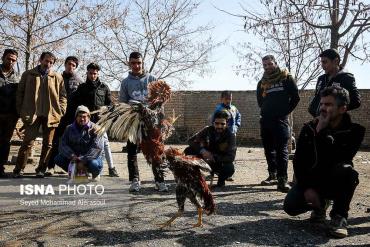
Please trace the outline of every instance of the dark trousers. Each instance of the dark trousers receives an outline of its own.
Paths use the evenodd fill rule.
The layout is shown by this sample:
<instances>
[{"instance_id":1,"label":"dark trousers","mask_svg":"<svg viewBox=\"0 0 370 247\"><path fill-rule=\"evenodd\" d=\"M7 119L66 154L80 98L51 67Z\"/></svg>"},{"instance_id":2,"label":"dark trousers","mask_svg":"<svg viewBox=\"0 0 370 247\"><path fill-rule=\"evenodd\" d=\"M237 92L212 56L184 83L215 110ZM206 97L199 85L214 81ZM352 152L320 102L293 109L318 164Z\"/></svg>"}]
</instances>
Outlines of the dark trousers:
<instances>
[{"instance_id":1,"label":"dark trousers","mask_svg":"<svg viewBox=\"0 0 370 247\"><path fill-rule=\"evenodd\" d=\"M359 182L358 178L358 174L351 165L341 164L337 166L324 178L319 179L313 189L319 194L321 201L324 201L324 199L333 200L333 206L329 216L339 215L346 218L347 218L350 205L354 192ZM284 202L284 210L287 214L295 216L314 209L306 203L304 196L305 189L299 186L299 184L294 186L288 193Z\"/></svg>"},{"instance_id":2,"label":"dark trousers","mask_svg":"<svg viewBox=\"0 0 370 247\"><path fill-rule=\"evenodd\" d=\"M216 173L218 176L218 180L217 185L222 186L226 185L225 184L226 179L230 177L234 174L235 170L234 165L232 162L216 162L218 163L213 163L209 164L212 170L212 173ZM195 150L190 147L187 147L184 151L185 154L188 155L194 155L199 157L200 159L201 157L200 153L195 151Z\"/></svg>"},{"instance_id":3,"label":"dark trousers","mask_svg":"<svg viewBox=\"0 0 370 247\"><path fill-rule=\"evenodd\" d=\"M129 177L129 181L131 181L135 178L139 179L140 180L139 176L139 172L137 158L138 149L138 145L135 144L129 141L127 141L127 161ZM152 171L154 176L155 182L164 182L164 178L163 173L159 168L155 168L152 164Z\"/></svg>"},{"instance_id":4,"label":"dark trousers","mask_svg":"<svg viewBox=\"0 0 370 247\"><path fill-rule=\"evenodd\" d=\"M59 151L59 144L60 140L63 135L66 128L66 127L74 121L73 115L69 114L67 114L62 117L58 126L55 131L55 132L52 143L52 147L50 153L50 157L47 168L50 169L54 168L55 166L55 157L58 155Z\"/></svg>"},{"instance_id":5,"label":"dark trousers","mask_svg":"<svg viewBox=\"0 0 370 247\"><path fill-rule=\"evenodd\" d=\"M18 120L18 116L14 114L0 114L0 171L4 170L4 164L6 164L7 163L10 150L10 143L16 124Z\"/></svg>"},{"instance_id":6,"label":"dark trousers","mask_svg":"<svg viewBox=\"0 0 370 247\"><path fill-rule=\"evenodd\" d=\"M261 119L260 123L261 127L261 136L265 154L268 166L268 173L277 173L277 178L287 178L288 156L288 145L290 130L289 125L287 119L279 119L269 120Z\"/></svg>"}]
</instances>

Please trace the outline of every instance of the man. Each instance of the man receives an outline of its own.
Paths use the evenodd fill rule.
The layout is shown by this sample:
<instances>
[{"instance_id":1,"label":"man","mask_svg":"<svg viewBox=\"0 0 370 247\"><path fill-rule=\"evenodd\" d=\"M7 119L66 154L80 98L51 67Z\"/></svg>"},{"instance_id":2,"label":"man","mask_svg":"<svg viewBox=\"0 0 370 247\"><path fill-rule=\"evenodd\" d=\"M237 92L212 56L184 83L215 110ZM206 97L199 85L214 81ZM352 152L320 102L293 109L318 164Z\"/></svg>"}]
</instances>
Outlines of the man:
<instances>
[{"instance_id":1,"label":"man","mask_svg":"<svg viewBox=\"0 0 370 247\"><path fill-rule=\"evenodd\" d=\"M347 218L350 205L355 189L358 184L358 173L354 170L352 160L359 148L364 136L365 128L358 124L352 123L347 110L350 101L347 90L336 86L332 86L324 89L321 94L320 107L320 115L315 119L304 125L302 129L299 137L293 162L295 175L298 183L290 190L285 199L284 206L285 212L294 216L312 210L311 217L311 221L322 222L326 220L326 211L328 204L327 200L333 200L333 205L330 215L331 219L330 226L330 233L336 237L345 237L348 235L347 226Z\"/></svg>"},{"instance_id":2,"label":"man","mask_svg":"<svg viewBox=\"0 0 370 247\"><path fill-rule=\"evenodd\" d=\"M66 92L63 79L61 75L51 70L56 58L51 52L43 52L40 57L40 65L23 73L17 91L16 106L25 127L25 135L21 146L19 150L16 165L13 171L13 176L16 178L23 176L23 172L33 143L39 132L40 126L42 129L42 135L43 141L39 164L36 170L36 177L43 177L46 170L50 155L50 151L52 146L52 142L55 130L59 123L61 118L65 114L67 103Z\"/></svg>"},{"instance_id":3,"label":"man","mask_svg":"<svg viewBox=\"0 0 370 247\"><path fill-rule=\"evenodd\" d=\"M257 89L257 100L258 104L261 109L260 114L261 135L268 167L269 177L260 184L267 185L277 184L277 190L283 192L287 192L290 188L287 182L288 152L288 143L290 135L290 129L288 121L288 116L295 108L300 100L297 86L294 80L287 70L280 70L273 55L266 55L262 60L264 71L262 79L258 82Z\"/></svg>"},{"instance_id":4,"label":"man","mask_svg":"<svg viewBox=\"0 0 370 247\"><path fill-rule=\"evenodd\" d=\"M237 108L233 105L232 104L232 92L230 91L223 91L221 94L221 103L219 103L216 107L216 108L212 117L212 124L214 120L214 114L218 112L219 111L227 111L230 117L228 121L228 127L235 136L237 132L241 125L241 115Z\"/></svg>"},{"instance_id":5,"label":"man","mask_svg":"<svg viewBox=\"0 0 370 247\"><path fill-rule=\"evenodd\" d=\"M229 114L223 111L215 112L213 126L208 126L189 139L189 147L185 149L185 154L190 155L196 155L204 159L212 168L212 172L218 174L218 178L217 187L224 187L226 179L230 177L234 174L234 162L236 151L235 135L230 131L227 125L227 122L229 118Z\"/></svg>"},{"instance_id":6,"label":"man","mask_svg":"<svg viewBox=\"0 0 370 247\"><path fill-rule=\"evenodd\" d=\"M98 137L95 132L95 124L90 121L90 110L85 106L79 105L76 110L74 123L68 126L67 127L62 137L61 144L59 148L59 154L55 158L55 163L67 172L68 168L70 162L80 162L86 166L88 172L92 174L92 178L96 181L99 180L103 165L102 161L103 139Z\"/></svg>"},{"instance_id":7,"label":"man","mask_svg":"<svg viewBox=\"0 0 370 247\"><path fill-rule=\"evenodd\" d=\"M319 77L316 86L315 94L309 106L309 112L313 117L317 117L319 114L320 92L327 87L334 85L344 88L349 92L350 101L348 106L347 111L355 109L359 107L361 103L360 94L356 86L354 75L345 71L345 69L339 65L340 63L340 57L338 52L334 49L327 49L320 54L321 61L321 65L325 73Z\"/></svg>"},{"instance_id":8,"label":"man","mask_svg":"<svg viewBox=\"0 0 370 247\"><path fill-rule=\"evenodd\" d=\"M104 83L100 81L99 76L100 66L95 63L90 63L87 67L87 74L86 82L78 86L77 90L74 95L71 104L75 106L82 105L87 106L90 111L98 110L102 107L111 105L111 92L108 86ZM109 176L113 177L117 177L119 176L113 163L113 159L107 136L104 136L104 154L107 161L108 166ZM91 121L95 123L100 119L97 113L91 117Z\"/></svg>"},{"instance_id":9,"label":"man","mask_svg":"<svg viewBox=\"0 0 370 247\"><path fill-rule=\"evenodd\" d=\"M10 141L15 127L18 119L18 115L16 111L16 93L18 82L18 75L15 71L13 67L17 61L18 55L17 51L12 49L5 49L2 58L2 64L0 64L0 131L0 178L6 177L4 169L4 165L7 163L10 149Z\"/></svg>"},{"instance_id":10,"label":"man","mask_svg":"<svg viewBox=\"0 0 370 247\"><path fill-rule=\"evenodd\" d=\"M48 164L48 169L45 174L48 176L53 175L54 171L55 164L54 159L58 153L59 141L64 132L65 128L74 121L74 109L72 109L71 100L73 96L79 85L83 83L82 79L78 76L76 72L75 72L78 67L79 61L77 57L73 56L68 56L65 61L64 65L65 69L62 74L63 79L67 96L67 110L65 115L61 119L60 123L55 132L53 140L53 145L51 151L50 158Z\"/></svg>"},{"instance_id":11,"label":"man","mask_svg":"<svg viewBox=\"0 0 370 247\"><path fill-rule=\"evenodd\" d=\"M147 98L147 87L149 83L157 79L144 71L142 54L138 52L132 52L129 57L129 66L131 70L126 78L122 80L120 91L119 97L121 102L129 104L132 101L146 102ZM141 186L140 182L138 165L137 160L138 146L135 144L128 141L127 144L127 163L129 176L129 180L131 183L129 190L131 192L136 192L140 191ZM155 180L155 188L161 192L167 192L168 188L164 181L163 175L157 169L152 169Z\"/></svg>"}]
</instances>

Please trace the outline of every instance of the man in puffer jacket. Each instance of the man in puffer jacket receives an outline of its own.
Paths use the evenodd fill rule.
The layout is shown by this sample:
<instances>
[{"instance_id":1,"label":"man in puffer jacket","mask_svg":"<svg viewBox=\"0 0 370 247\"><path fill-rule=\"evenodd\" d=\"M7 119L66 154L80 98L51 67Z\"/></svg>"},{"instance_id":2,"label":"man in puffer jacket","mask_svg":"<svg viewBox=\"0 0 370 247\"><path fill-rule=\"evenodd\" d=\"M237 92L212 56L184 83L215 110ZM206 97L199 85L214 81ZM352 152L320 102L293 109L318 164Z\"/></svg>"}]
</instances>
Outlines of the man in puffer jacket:
<instances>
[{"instance_id":1,"label":"man in puffer jacket","mask_svg":"<svg viewBox=\"0 0 370 247\"><path fill-rule=\"evenodd\" d=\"M340 66L340 57L338 53L335 49L327 49L320 54L321 62L322 67L326 74L319 76L316 86L315 95L310 103L308 111L313 117L317 117L319 115L320 101L320 92L327 87L332 86L338 86L344 88L349 92L349 96L350 100L347 110L349 111L354 109L359 108L361 103L360 94L356 86L354 75L348 72L346 72L344 68Z\"/></svg>"}]
</instances>

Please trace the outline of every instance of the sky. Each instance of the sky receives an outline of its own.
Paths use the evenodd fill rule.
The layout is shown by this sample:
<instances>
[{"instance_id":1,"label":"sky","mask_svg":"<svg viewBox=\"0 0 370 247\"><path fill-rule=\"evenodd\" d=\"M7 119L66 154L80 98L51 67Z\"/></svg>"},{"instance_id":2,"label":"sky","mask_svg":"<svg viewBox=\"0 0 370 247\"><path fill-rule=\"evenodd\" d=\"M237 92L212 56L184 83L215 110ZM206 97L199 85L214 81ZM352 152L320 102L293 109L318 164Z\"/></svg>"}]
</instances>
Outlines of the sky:
<instances>
[{"instance_id":1,"label":"sky","mask_svg":"<svg viewBox=\"0 0 370 247\"><path fill-rule=\"evenodd\" d=\"M233 51L232 47L237 45L239 41L249 41L258 44L260 41L251 35L246 34L245 32L241 31L244 23L240 19L231 16L214 8L214 6L232 13L241 13L239 4L244 2L240 0L202 0L200 6L199 13L195 18L195 23L202 24L210 24L214 25L213 36L216 43L227 39L226 43L215 50L211 57L212 72L202 77L194 75L190 76L193 82L189 89L194 90L255 90L257 82L256 79L239 76L233 70L233 66L240 64L236 55ZM369 76L366 74L366 70L369 70L370 64L368 63L362 65L358 62L350 61L347 64L346 69L355 75L357 88L370 88L368 81ZM244 0L250 6L256 6L257 0ZM307 88L313 88L315 85L311 85Z\"/></svg>"}]
</instances>

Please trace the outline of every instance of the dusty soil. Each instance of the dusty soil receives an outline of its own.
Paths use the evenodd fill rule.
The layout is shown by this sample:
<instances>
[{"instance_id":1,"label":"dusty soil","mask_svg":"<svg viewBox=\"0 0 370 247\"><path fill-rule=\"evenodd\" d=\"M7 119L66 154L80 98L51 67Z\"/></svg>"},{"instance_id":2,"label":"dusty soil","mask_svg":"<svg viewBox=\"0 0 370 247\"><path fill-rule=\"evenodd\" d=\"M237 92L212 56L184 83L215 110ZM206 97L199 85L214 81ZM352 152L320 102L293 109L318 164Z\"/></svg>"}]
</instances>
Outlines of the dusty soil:
<instances>
[{"instance_id":1,"label":"dusty soil","mask_svg":"<svg viewBox=\"0 0 370 247\"><path fill-rule=\"evenodd\" d=\"M28 165L26 178L19 179L0 179L0 246L350 246L370 246L370 153L360 151L355 158L355 166L360 175L360 184L357 189L351 205L349 224L349 237L342 239L334 239L327 236L325 225L313 225L308 222L309 213L291 218L282 211L283 194L276 191L275 187L259 186L259 182L267 177L263 148L238 148L234 182L228 182L226 188L214 192L217 209L217 214L204 217L204 228L191 228L196 221L196 210L190 203L186 203L186 214L174 222L173 226L162 230L156 225L169 219L177 210L174 191L175 186L172 174L167 174L167 180L170 185L170 193L160 193L154 190L153 177L151 170L140 155L140 169L143 186L141 192L133 194L128 192L129 185L127 180L126 155L121 153L122 143L111 143L116 167L120 174L120 178L110 178L105 164L103 177L99 183L92 183L90 187L100 184L104 186L104 192L101 196L96 193L80 195L69 195L59 189L67 181L66 175L59 175L42 179L34 178L34 165ZM33 196L20 194L21 185L37 185L52 185L56 195ZM41 201L47 204L48 199L58 203L73 202L77 205L41 205ZM16 153L18 147L12 147L12 154ZM6 166L7 172L11 171L14 167ZM38 201L39 205L29 205ZM37 145L36 155L39 149ZM291 175L291 163L289 166Z\"/></svg>"}]
</instances>

